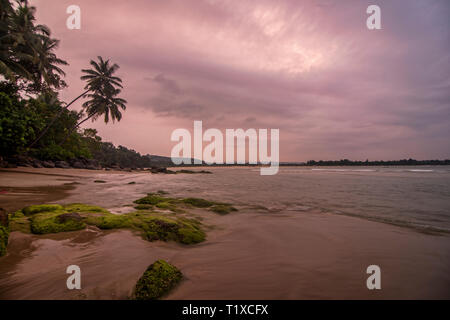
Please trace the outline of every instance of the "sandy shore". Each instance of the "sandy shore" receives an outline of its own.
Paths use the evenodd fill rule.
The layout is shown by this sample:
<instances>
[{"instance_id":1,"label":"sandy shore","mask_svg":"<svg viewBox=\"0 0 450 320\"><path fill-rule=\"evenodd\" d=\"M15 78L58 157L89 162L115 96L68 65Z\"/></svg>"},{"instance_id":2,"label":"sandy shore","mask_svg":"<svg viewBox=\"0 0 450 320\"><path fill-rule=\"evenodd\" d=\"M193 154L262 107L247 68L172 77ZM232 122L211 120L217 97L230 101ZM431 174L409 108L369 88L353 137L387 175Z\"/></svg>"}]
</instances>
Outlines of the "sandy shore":
<instances>
[{"instance_id":1,"label":"sandy shore","mask_svg":"<svg viewBox=\"0 0 450 320\"><path fill-rule=\"evenodd\" d=\"M203 213L204 223L212 227L205 242L195 246L185 246L174 243L149 242L126 230L106 232L93 229L69 233L43 236L27 235L15 232L11 234L7 257L0 258L0 299L127 299L136 281L148 265L157 259L165 259L180 268L186 278L167 298L174 299L361 299L450 298L450 276L447 271L450 264L450 242L446 236L432 236L406 229L356 218L313 212L277 215L242 208L239 213L222 216ZM180 183L172 177L143 173L103 172L67 169L24 169L1 170L0 178L0 206L11 211L29 204L52 202L64 203L80 201L104 206L119 211L126 204L147 192L149 188L165 189L165 184ZM369 291L366 287L366 267L376 263L382 267L382 291ZM67 291L65 268L72 264L80 265L82 272L82 291ZM133 187L124 187L128 181L141 179L142 175L151 182ZM106 188L92 181L98 178L108 178L116 183Z\"/></svg>"}]
</instances>

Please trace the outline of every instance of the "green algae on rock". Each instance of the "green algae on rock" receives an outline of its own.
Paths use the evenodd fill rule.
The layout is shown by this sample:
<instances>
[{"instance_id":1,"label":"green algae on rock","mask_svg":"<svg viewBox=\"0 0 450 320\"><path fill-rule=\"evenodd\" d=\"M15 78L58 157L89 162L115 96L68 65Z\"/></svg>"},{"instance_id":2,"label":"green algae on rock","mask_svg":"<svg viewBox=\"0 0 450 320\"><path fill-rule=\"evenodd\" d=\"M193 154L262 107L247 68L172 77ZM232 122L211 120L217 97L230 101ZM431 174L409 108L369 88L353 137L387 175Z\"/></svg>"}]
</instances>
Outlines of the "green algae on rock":
<instances>
[{"instance_id":1,"label":"green algae on rock","mask_svg":"<svg viewBox=\"0 0 450 320\"><path fill-rule=\"evenodd\" d=\"M229 205L222 204L218 204L211 207L210 210L216 213L223 215L227 214L231 212L237 211L237 209Z\"/></svg>"},{"instance_id":2,"label":"green algae on rock","mask_svg":"<svg viewBox=\"0 0 450 320\"><path fill-rule=\"evenodd\" d=\"M26 233L41 234L46 234L73 231L84 229L88 224L105 230L116 229L129 229L137 231L147 240L152 241L158 240L165 241L175 241L184 244L192 244L204 241L206 236L199 221L182 217L171 217L157 212L147 211L140 211L128 213L120 215L113 214L101 207L83 204L70 204L65 206L55 205L49 205L33 206L31 211L29 206L10 215L10 226L12 231L18 231ZM36 212L28 216L22 212L26 209L27 212ZM46 207L49 211L43 211Z\"/></svg>"},{"instance_id":3,"label":"green algae on rock","mask_svg":"<svg viewBox=\"0 0 450 320\"><path fill-rule=\"evenodd\" d=\"M133 202L137 203L136 209L145 208L144 206L150 205L155 206L161 209L168 209L174 212L180 211L180 208L176 206L182 204L198 208L210 208L210 210L216 213L223 214L227 214L231 212L237 211L237 209L227 203L216 202L203 199L199 198L186 198L182 199L172 198L164 196L160 193L149 193L148 195Z\"/></svg>"},{"instance_id":4,"label":"green algae on rock","mask_svg":"<svg viewBox=\"0 0 450 320\"><path fill-rule=\"evenodd\" d=\"M75 231L83 229L87 226L82 220L81 216L73 217L75 216L69 217L68 213L54 212L47 212L33 215L30 219L31 221L31 229L32 233L37 234L44 234L64 232Z\"/></svg>"},{"instance_id":5,"label":"green algae on rock","mask_svg":"<svg viewBox=\"0 0 450 320\"><path fill-rule=\"evenodd\" d=\"M156 205L162 202L166 202L167 203L176 201L176 199L162 196L163 195L153 193L149 193L148 195L135 201L134 202L134 203L142 205Z\"/></svg>"},{"instance_id":6,"label":"green algae on rock","mask_svg":"<svg viewBox=\"0 0 450 320\"><path fill-rule=\"evenodd\" d=\"M194 219L189 219L181 217L170 217L154 212L134 212L121 215L107 214L95 217L89 217L86 221L89 225L94 225L101 229L121 229L125 228L139 231L144 238L149 241L154 241L158 240L165 241L175 241L184 244L194 244L204 241L206 236L202 230L200 222Z\"/></svg>"},{"instance_id":7,"label":"green algae on rock","mask_svg":"<svg viewBox=\"0 0 450 320\"><path fill-rule=\"evenodd\" d=\"M153 210L154 206L149 204L138 204L133 207L137 210Z\"/></svg>"},{"instance_id":8,"label":"green algae on rock","mask_svg":"<svg viewBox=\"0 0 450 320\"><path fill-rule=\"evenodd\" d=\"M224 215L238 210L229 204L228 203L214 202L199 198L186 198L182 200L183 202L192 206L202 208L210 208L210 211L212 211L216 213Z\"/></svg>"},{"instance_id":9,"label":"green algae on rock","mask_svg":"<svg viewBox=\"0 0 450 320\"><path fill-rule=\"evenodd\" d=\"M186 198L182 200L183 203L192 205L192 206L201 208L205 208L213 206L215 204L214 202L199 198Z\"/></svg>"},{"instance_id":10,"label":"green algae on rock","mask_svg":"<svg viewBox=\"0 0 450 320\"><path fill-rule=\"evenodd\" d=\"M63 207L61 205L53 204L44 204L42 205L34 205L26 207L21 210L23 214L28 215L32 215L38 213L44 212L48 212L60 210L63 210Z\"/></svg>"},{"instance_id":11,"label":"green algae on rock","mask_svg":"<svg viewBox=\"0 0 450 320\"><path fill-rule=\"evenodd\" d=\"M165 295L177 285L182 280L183 276L179 269L163 260L158 260L147 268L147 269L137 282L134 290L133 299L138 300L154 300L160 298Z\"/></svg>"},{"instance_id":12,"label":"green algae on rock","mask_svg":"<svg viewBox=\"0 0 450 320\"><path fill-rule=\"evenodd\" d=\"M92 205L91 205L76 203L73 204L66 205L65 204L64 209L69 212L88 213L109 213L109 211L101 207Z\"/></svg>"},{"instance_id":13,"label":"green algae on rock","mask_svg":"<svg viewBox=\"0 0 450 320\"><path fill-rule=\"evenodd\" d=\"M9 232L8 228L2 225L0 225L0 257L6 255L8 242L9 236Z\"/></svg>"},{"instance_id":14,"label":"green algae on rock","mask_svg":"<svg viewBox=\"0 0 450 320\"><path fill-rule=\"evenodd\" d=\"M28 217L27 217L23 214L22 210L20 210L9 215L9 226L11 231L18 231L24 233L31 233L31 223Z\"/></svg>"},{"instance_id":15,"label":"green algae on rock","mask_svg":"<svg viewBox=\"0 0 450 320\"><path fill-rule=\"evenodd\" d=\"M81 216L69 215L68 214L74 211L71 205L66 207L55 204L44 204L42 205L33 205L22 209L10 215L10 226L12 231L19 231L27 233L30 232L36 234L44 234L64 232L80 230L86 227L86 225L82 220Z\"/></svg>"},{"instance_id":16,"label":"green algae on rock","mask_svg":"<svg viewBox=\"0 0 450 320\"><path fill-rule=\"evenodd\" d=\"M153 209L153 205L154 206L159 209L168 210L179 213L184 211L177 206L179 202L178 199L162 196L162 193L158 192L159 193L150 193L146 196L133 202L137 204L134 209L141 210L148 210L148 208Z\"/></svg>"}]
</instances>

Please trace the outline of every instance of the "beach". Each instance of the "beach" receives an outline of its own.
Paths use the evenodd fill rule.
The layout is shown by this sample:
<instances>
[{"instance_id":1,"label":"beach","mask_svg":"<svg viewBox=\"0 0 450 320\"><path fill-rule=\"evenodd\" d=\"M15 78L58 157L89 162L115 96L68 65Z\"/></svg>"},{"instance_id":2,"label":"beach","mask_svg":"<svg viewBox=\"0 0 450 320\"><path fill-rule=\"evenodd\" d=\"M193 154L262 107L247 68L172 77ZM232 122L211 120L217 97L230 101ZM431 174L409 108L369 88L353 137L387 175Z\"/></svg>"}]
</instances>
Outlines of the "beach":
<instances>
[{"instance_id":1,"label":"beach","mask_svg":"<svg viewBox=\"0 0 450 320\"><path fill-rule=\"evenodd\" d=\"M157 259L163 259L178 267L184 273L184 280L164 299L450 299L450 236L445 230L447 218L435 225L421 223L420 211L407 220L400 214L388 222L383 215L356 216L355 212L403 210L401 204L388 210L389 196L375 206L376 191L372 185L360 183L369 180L378 185L383 181L393 185L389 179L415 181L425 186L442 176L430 176L430 172L382 171L337 171L327 174L309 169L281 168L279 177L262 178L255 168L210 168L212 175L168 175L143 172L101 171L74 169L48 169L20 168L0 170L0 207L10 212L32 204L55 203L61 204L84 203L101 206L116 214L131 212L133 201L151 192L163 190L174 196L191 196L232 203L239 211L224 215L194 209L193 214L201 218L207 234L206 241L195 245L184 245L173 242L149 242L130 230L103 231L89 226L86 230L46 235L35 235L12 232L9 240L8 254L0 259L0 299L127 299L131 294L134 285L147 267ZM352 197L353 204L332 199L342 191L349 199L353 193L338 189L327 195L322 183L325 179L330 186L337 180L340 186L360 184L359 193L364 193L364 201ZM66 267L77 264L82 269L82 290L68 290L66 286ZM366 268L376 264L381 267L382 290L368 290ZM447 210L444 190L443 198L431 198L436 205L431 212L437 216ZM316 183L323 191L322 196L295 188L304 184L311 191ZM340 204L339 210L331 204Z\"/></svg>"}]
</instances>

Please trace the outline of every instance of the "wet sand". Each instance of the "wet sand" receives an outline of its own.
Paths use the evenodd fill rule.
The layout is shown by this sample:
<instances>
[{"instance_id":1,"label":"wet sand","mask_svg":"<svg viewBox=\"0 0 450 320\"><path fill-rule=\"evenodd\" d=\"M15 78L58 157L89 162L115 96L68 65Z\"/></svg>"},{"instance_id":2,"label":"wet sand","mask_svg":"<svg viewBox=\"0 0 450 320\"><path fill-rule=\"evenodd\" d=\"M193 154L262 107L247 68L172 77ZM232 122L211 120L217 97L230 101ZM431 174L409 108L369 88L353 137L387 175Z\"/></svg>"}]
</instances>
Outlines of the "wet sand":
<instances>
[{"instance_id":1,"label":"wet sand","mask_svg":"<svg viewBox=\"0 0 450 320\"><path fill-rule=\"evenodd\" d=\"M126 230L103 232L92 228L83 231L43 236L12 233L8 247L8 255L0 259L0 299L127 299L135 283L147 266L157 259L165 259L180 268L186 278L166 299L381 299L450 298L450 243L447 236L431 236L408 229L356 218L309 211L298 214L289 213L275 214L242 207L239 212L224 216L203 212L198 212L204 219L204 224L215 227L208 231L207 242L192 246L185 246L174 243L149 242ZM120 186L131 180L138 180L141 173L103 173L74 170L51 171L52 176L45 176L46 188L65 188L67 183L79 183L61 192L62 200L48 200L43 192L41 202L72 202L76 199L100 205L105 202L104 197L113 190L122 195L108 201L107 207L120 207L126 197L130 197L129 202L148 191L146 183L126 191ZM366 267L372 264L380 265L382 272L382 291L369 291L366 287ZM79 265L82 271L82 291L69 291L66 287L66 267L72 264ZM114 185L108 189L92 182L99 174L103 177L111 174L111 180L121 180L120 185ZM164 189L164 181L171 183L171 176L150 176L155 188ZM24 174L8 172L7 176L17 185L17 181L28 181ZM30 201L28 196L15 195L15 206L22 206ZM3 177L4 172L0 172L0 185L11 188ZM56 174L65 174L64 181ZM36 185L27 187L39 189Z\"/></svg>"}]
</instances>

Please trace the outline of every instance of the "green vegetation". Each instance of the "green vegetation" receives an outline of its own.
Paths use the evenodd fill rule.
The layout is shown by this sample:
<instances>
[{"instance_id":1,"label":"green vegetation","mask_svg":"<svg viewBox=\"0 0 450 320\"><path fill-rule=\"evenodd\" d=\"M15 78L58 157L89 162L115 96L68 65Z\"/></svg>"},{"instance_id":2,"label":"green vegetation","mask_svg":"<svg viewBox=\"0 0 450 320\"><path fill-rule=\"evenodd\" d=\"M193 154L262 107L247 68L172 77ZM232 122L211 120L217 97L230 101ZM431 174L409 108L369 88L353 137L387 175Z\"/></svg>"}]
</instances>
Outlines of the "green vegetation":
<instances>
[{"instance_id":1,"label":"green vegetation","mask_svg":"<svg viewBox=\"0 0 450 320\"><path fill-rule=\"evenodd\" d=\"M64 208L67 212L87 213L110 213L105 209L103 208L98 206L90 205L76 203L74 204L65 205Z\"/></svg>"},{"instance_id":2,"label":"green vegetation","mask_svg":"<svg viewBox=\"0 0 450 320\"><path fill-rule=\"evenodd\" d=\"M24 233L31 233L31 222L28 217L25 216L22 211L17 211L9 216L9 224L10 230L14 231L18 231Z\"/></svg>"},{"instance_id":3,"label":"green vegetation","mask_svg":"<svg viewBox=\"0 0 450 320\"><path fill-rule=\"evenodd\" d=\"M139 205L135 205L134 208L138 210L153 210L154 206L153 205L145 204L137 204Z\"/></svg>"},{"instance_id":4,"label":"green vegetation","mask_svg":"<svg viewBox=\"0 0 450 320\"><path fill-rule=\"evenodd\" d=\"M56 57L54 50L59 46L59 41L52 38L50 30L45 25L37 25L35 17L36 10L34 6L29 6L28 1L24 0L20 1L14 1L14 5L8 0L1 0L0 5L0 73L9 81L18 83L23 91L27 93L35 93L63 88L66 85L62 78L66 73L58 67L68 63Z\"/></svg>"},{"instance_id":5,"label":"green vegetation","mask_svg":"<svg viewBox=\"0 0 450 320\"><path fill-rule=\"evenodd\" d=\"M66 206L54 205L38 205L27 207L10 215L10 227L12 231L18 231L37 234L44 234L74 231L83 229L88 225L92 225L104 230L113 229L129 229L137 231L146 239L150 241L160 240L163 241L175 241L184 244L192 244L201 242L205 240L205 234L201 228L201 224L198 220L181 217L169 216L148 210L129 213L121 215L115 215L100 207L82 204L71 204Z\"/></svg>"},{"instance_id":6,"label":"green vegetation","mask_svg":"<svg viewBox=\"0 0 450 320\"><path fill-rule=\"evenodd\" d=\"M216 205L212 206L210 210L216 213L223 215L227 214L231 212L237 211L237 209L229 205L217 204L219 205Z\"/></svg>"},{"instance_id":7,"label":"green vegetation","mask_svg":"<svg viewBox=\"0 0 450 320\"><path fill-rule=\"evenodd\" d=\"M155 206L161 209L168 209L174 212L180 211L179 205L186 205L199 208L210 208L210 210L216 213L223 214L227 214L231 212L237 211L237 209L227 203L216 202L203 199L199 198L189 198L179 199L175 198L167 197L158 192L159 193L149 193L147 196L137 200L134 202L137 204L136 209L146 209L146 206Z\"/></svg>"},{"instance_id":8,"label":"green vegetation","mask_svg":"<svg viewBox=\"0 0 450 320\"><path fill-rule=\"evenodd\" d=\"M28 152L32 157L48 160L65 160L80 157L85 157L90 158L91 154L83 138L83 136L77 133L72 134L70 142L63 146L58 146L57 142L65 133L66 129L76 123L78 116L77 112L64 109L55 125L49 130L47 135L37 143L33 149L28 148L29 145L55 114L62 110L62 102L58 101L56 93L44 93L34 98L29 97L25 98L21 97L18 85L2 81L0 87L0 155L6 157L11 157Z\"/></svg>"},{"instance_id":9,"label":"green vegetation","mask_svg":"<svg viewBox=\"0 0 450 320\"><path fill-rule=\"evenodd\" d=\"M44 234L64 232L74 231L83 229L87 226L82 220L81 216L76 214L70 214L62 213L59 211L40 213L34 215L30 218L31 224L31 232L35 234Z\"/></svg>"},{"instance_id":10,"label":"green vegetation","mask_svg":"<svg viewBox=\"0 0 450 320\"><path fill-rule=\"evenodd\" d=\"M212 211L219 214L224 215L229 213L232 212L239 211L228 203L215 202L202 199L198 198L187 198L181 200L183 203L188 204L195 207L202 208L209 208L211 212Z\"/></svg>"},{"instance_id":11,"label":"green vegetation","mask_svg":"<svg viewBox=\"0 0 450 320\"><path fill-rule=\"evenodd\" d=\"M147 268L142 277L138 280L134 291L133 298L137 300L152 300L157 299L165 295L181 281L183 277L182 273L174 266L163 260L158 260Z\"/></svg>"},{"instance_id":12,"label":"green vegetation","mask_svg":"<svg viewBox=\"0 0 450 320\"><path fill-rule=\"evenodd\" d=\"M194 244L204 241L206 236L199 218L195 219L186 217L184 209L189 207L206 208L213 212L220 214L226 214L237 210L229 204L210 201L199 198L174 198L163 196L166 192L160 191L156 193L151 193L144 197L135 201L137 211L119 215L113 214L102 207L78 203L66 205L50 204L34 205L26 207L9 215L9 230L26 233L41 234L47 234L74 231L84 229L88 225L97 227L104 230L117 229L128 229L136 231L145 239L149 241L173 241L184 244ZM0 253L4 255L9 232L3 226L0 230ZM169 210L173 212L166 213L154 211L158 209Z\"/></svg>"},{"instance_id":13,"label":"green vegetation","mask_svg":"<svg viewBox=\"0 0 450 320\"><path fill-rule=\"evenodd\" d=\"M182 200L184 203L189 204L195 207L204 208L210 207L217 203L206 200L198 198L187 198Z\"/></svg>"},{"instance_id":14,"label":"green vegetation","mask_svg":"<svg viewBox=\"0 0 450 320\"><path fill-rule=\"evenodd\" d=\"M137 204L150 205L155 205L162 202L166 202L167 203L176 201L176 199L172 198L165 197L159 194L149 193L147 196L142 198L135 201L133 201Z\"/></svg>"},{"instance_id":15,"label":"green vegetation","mask_svg":"<svg viewBox=\"0 0 450 320\"><path fill-rule=\"evenodd\" d=\"M106 142L102 142L95 129L85 129L83 135L86 139L89 150L93 158L99 162L102 166L109 167L116 167L129 168L138 167L143 168L152 166L150 155L143 155L131 149L121 146L115 147L112 143Z\"/></svg>"},{"instance_id":16,"label":"green vegetation","mask_svg":"<svg viewBox=\"0 0 450 320\"><path fill-rule=\"evenodd\" d=\"M42 160L65 161L73 159L96 159L101 165L138 166L149 163L150 159L124 147L117 148L110 143L102 142L93 129L79 130L81 124L89 120L95 121L102 116L106 124L110 121L120 121L122 117L121 110L126 110L126 101L120 97L123 81L115 75L119 66L101 57L90 61L91 69L83 69L81 80L86 82L83 92L67 104L58 98L58 91L68 86L63 79L66 73L60 68L69 64L57 57L55 52L59 44L59 40L52 38L50 28L36 23L36 8L27 1L0 0L0 157L14 163L22 163L25 156ZM72 111L68 108L80 99L85 99L81 112Z\"/></svg>"},{"instance_id":17,"label":"green vegetation","mask_svg":"<svg viewBox=\"0 0 450 320\"><path fill-rule=\"evenodd\" d=\"M26 215L30 215L38 213L45 212L59 211L63 210L63 207L61 205L53 204L45 204L41 205L34 205L26 207L22 209L22 213Z\"/></svg>"},{"instance_id":18,"label":"green vegetation","mask_svg":"<svg viewBox=\"0 0 450 320\"><path fill-rule=\"evenodd\" d=\"M1 225L0 226L0 257L5 255L7 251L8 240L9 236L9 232L7 228Z\"/></svg>"}]
</instances>

